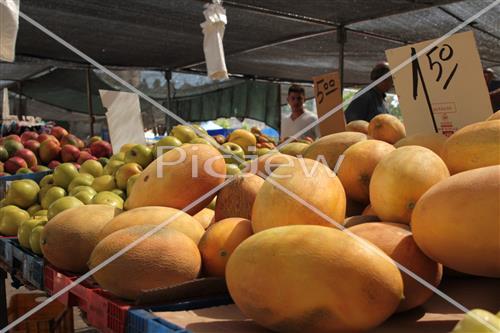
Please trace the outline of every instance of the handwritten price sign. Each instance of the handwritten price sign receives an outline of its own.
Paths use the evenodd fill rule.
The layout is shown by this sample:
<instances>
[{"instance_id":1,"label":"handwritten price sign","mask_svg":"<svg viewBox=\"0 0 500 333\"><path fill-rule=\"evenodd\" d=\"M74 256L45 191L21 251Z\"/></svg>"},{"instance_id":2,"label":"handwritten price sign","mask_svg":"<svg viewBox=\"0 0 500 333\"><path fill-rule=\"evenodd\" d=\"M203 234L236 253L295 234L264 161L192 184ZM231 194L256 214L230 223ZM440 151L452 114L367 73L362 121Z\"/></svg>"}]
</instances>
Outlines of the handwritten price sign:
<instances>
[{"instance_id":1,"label":"handwritten price sign","mask_svg":"<svg viewBox=\"0 0 500 333\"><path fill-rule=\"evenodd\" d=\"M313 78L316 103L318 117L320 117L327 113L338 105L342 103L342 97L340 87L340 81L338 72L334 72L318 76ZM332 115L319 124L321 136L335 133L345 131L345 119L343 110L341 109Z\"/></svg>"},{"instance_id":2,"label":"handwritten price sign","mask_svg":"<svg viewBox=\"0 0 500 333\"><path fill-rule=\"evenodd\" d=\"M471 123L485 120L492 113L492 109L485 80L483 75L481 63L472 32L464 32L452 36L431 48L395 74L393 78L405 124L407 134L438 132L449 136L459 129ZM414 56L434 41L428 41L420 43L389 50L385 53L392 69L411 57Z\"/></svg>"}]
</instances>

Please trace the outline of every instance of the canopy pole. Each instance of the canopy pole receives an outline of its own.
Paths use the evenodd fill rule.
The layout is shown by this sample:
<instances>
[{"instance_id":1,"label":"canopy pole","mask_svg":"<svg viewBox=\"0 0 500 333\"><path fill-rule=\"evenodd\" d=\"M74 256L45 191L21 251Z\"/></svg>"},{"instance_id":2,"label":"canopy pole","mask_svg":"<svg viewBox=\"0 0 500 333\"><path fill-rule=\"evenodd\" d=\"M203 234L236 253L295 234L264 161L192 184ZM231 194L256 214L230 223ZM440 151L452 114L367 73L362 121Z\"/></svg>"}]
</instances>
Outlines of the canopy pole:
<instances>
[{"instance_id":1,"label":"canopy pole","mask_svg":"<svg viewBox=\"0 0 500 333\"><path fill-rule=\"evenodd\" d=\"M91 89L91 69L89 65L86 70L86 82L87 98L88 108L90 123L90 137L94 136L94 124L93 105Z\"/></svg>"},{"instance_id":2,"label":"canopy pole","mask_svg":"<svg viewBox=\"0 0 500 333\"><path fill-rule=\"evenodd\" d=\"M344 61L345 49L344 47L347 40L347 36L345 27L346 26L342 25L337 29L337 41L339 44L339 69L340 83L341 95L343 98L344 82Z\"/></svg>"},{"instance_id":3,"label":"canopy pole","mask_svg":"<svg viewBox=\"0 0 500 333\"><path fill-rule=\"evenodd\" d=\"M171 87L170 85L172 76L172 72L169 70L164 73L167 84L167 106L168 110L172 111L171 94ZM166 132L170 132L171 122L171 120L168 115L165 115L165 128Z\"/></svg>"}]
</instances>

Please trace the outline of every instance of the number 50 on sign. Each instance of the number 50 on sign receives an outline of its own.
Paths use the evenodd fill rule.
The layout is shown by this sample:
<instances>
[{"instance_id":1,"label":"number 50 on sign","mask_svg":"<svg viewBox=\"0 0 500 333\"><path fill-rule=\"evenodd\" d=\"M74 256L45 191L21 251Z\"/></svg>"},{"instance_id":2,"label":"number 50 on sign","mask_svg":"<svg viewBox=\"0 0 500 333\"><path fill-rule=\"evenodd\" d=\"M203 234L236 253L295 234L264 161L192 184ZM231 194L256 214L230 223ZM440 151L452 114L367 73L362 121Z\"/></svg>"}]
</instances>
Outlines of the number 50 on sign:
<instances>
[{"instance_id":1,"label":"number 50 on sign","mask_svg":"<svg viewBox=\"0 0 500 333\"><path fill-rule=\"evenodd\" d=\"M492 114L492 108L483 74L481 63L472 31L453 35L429 49L400 70L393 77L402 112L407 134L438 132L449 136L462 127L472 123L485 120ZM387 59L393 69L434 42L432 40L386 51Z\"/></svg>"}]
</instances>

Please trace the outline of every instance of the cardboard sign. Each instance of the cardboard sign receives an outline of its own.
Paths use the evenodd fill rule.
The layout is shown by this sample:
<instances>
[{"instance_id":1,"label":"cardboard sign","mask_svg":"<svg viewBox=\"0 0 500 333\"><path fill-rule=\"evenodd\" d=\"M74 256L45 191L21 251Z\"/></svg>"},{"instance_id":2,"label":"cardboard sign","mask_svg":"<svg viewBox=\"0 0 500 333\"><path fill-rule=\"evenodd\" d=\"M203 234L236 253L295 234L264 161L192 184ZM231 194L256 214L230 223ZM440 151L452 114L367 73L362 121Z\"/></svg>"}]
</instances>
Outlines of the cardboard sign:
<instances>
[{"instance_id":1,"label":"cardboard sign","mask_svg":"<svg viewBox=\"0 0 500 333\"><path fill-rule=\"evenodd\" d=\"M394 74L393 78L406 128L407 135L437 132L449 136L459 129L469 124L484 120L493 113L486 83L484 78L480 59L472 31L453 35L429 50ZM385 51L392 70L405 61L433 42L432 40Z\"/></svg>"},{"instance_id":2,"label":"cardboard sign","mask_svg":"<svg viewBox=\"0 0 500 333\"><path fill-rule=\"evenodd\" d=\"M340 87L340 80L338 72L332 72L319 76L313 77L315 98L318 117L319 118L342 103L342 95ZM343 110L341 109L325 119L319 124L321 136L325 136L331 134L345 131L346 124Z\"/></svg>"},{"instance_id":3,"label":"cardboard sign","mask_svg":"<svg viewBox=\"0 0 500 333\"><path fill-rule=\"evenodd\" d=\"M118 152L123 144L129 143L142 144L146 144L143 122L142 120L138 95L132 93L115 91L99 90L103 106L107 109L106 117L107 119L111 144L114 152Z\"/></svg>"}]
</instances>

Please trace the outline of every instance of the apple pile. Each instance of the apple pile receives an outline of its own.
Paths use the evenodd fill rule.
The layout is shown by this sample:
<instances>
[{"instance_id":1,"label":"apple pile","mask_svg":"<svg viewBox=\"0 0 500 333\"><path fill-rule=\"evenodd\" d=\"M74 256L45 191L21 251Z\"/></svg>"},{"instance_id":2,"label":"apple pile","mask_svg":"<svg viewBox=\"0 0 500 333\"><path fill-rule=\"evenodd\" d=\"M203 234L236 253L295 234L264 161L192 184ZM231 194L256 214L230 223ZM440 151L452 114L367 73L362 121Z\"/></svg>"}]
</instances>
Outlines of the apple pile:
<instances>
[{"instance_id":1,"label":"apple pile","mask_svg":"<svg viewBox=\"0 0 500 333\"><path fill-rule=\"evenodd\" d=\"M112 148L109 143L96 136L90 139L88 145L82 140L65 129L59 126L54 126L49 133L43 133L39 134L32 131L25 132L20 136L14 134L0 138L0 177L15 174L22 174L45 171L52 169L62 163L73 163L77 168L84 162L89 159L96 160L99 158L108 158L112 153Z\"/></svg>"},{"instance_id":2,"label":"apple pile","mask_svg":"<svg viewBox=\"0 0 500 333\"><path fill-rule=\"evenodd\" d=\"M82 162L81 166L72 161L58 164L54 169L53 173L42 178L38 184L32 180L27 179L12 181L4 199L0 201L0 235L9 236L17 236L21 245L37 254L41 254L39 243L40 232L46 222L64 210L75 207L90 204L106 204L121 209L133 183L144 168L148 166L154 159L152 148L141 144L126 144L121 147L121 151L107 159L108 150L103 150L100 159L92 155ZM98 143L103 141L95 141L90 147L102 147ZM80 155L86 153L81 150Z\"/></svg>"}]
</instances>

